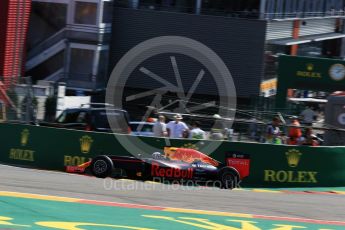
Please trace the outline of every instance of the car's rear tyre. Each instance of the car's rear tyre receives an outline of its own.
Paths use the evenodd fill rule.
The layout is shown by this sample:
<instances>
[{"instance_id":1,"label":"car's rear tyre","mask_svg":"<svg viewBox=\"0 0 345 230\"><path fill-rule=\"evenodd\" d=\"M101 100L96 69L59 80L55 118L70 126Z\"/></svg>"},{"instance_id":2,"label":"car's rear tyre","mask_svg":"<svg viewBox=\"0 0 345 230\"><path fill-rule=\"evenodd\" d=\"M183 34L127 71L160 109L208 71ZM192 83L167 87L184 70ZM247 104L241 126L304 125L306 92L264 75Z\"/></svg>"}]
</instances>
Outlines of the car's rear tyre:
<instances>
[{"instance_id":1,"label":"car's rear tyre","mask_svg":"<svg viewBox=\"0 0 345 230\"><path fill-rule=\"evenodd\" d=\"M234 170L230 168L224 168L219 171L219 178L221 186L221 188L226 189L233 189L237 187L238 187L239 180L239 176L237 172Z\"/></svg>"},{"instance_id":2,"label":"car's rear tyre","mask_svg":"<svg viewBox=\"0 0 345 230\"><path fill-rule=\"evenodd\" d=\"M101 178L105 178L109 176L111 176L113 169L113 163L111 159L107 156L98 156L94 158L93 158L90 166L91 173L96 177Z\"/></svg>"}]
</instances>

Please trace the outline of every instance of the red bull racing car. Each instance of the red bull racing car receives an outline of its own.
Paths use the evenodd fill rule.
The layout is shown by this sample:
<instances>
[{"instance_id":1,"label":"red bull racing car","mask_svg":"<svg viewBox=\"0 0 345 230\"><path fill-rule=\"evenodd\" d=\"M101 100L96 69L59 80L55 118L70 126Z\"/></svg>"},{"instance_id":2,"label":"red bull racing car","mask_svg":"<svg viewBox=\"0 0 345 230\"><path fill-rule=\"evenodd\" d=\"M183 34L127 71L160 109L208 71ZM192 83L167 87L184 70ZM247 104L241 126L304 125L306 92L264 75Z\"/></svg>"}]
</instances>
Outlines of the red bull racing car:
<instances>
[{"instance_id":1,"label":"red bull racing car","mask_svg":"<svg viewBox=\"0 0 345 230\"><path fill-rule=\"evenodd\" d=\"M145 158L125 156L105 155L97 156L90 161L78 166L67 166L67 172L75 172L82 173L88 171L98 178L105 178L110 176L122 178L127 178L143 180L156 180L157 179L187 181L208 182L216 182L221 188L230 189L237 187L242 179L249 175L250 160L248 154L234 153L229 153L225 154L225 164L218 161L194 149L169 147L164 147L164 155L159 153L153 153L151 158Z\"/></svg>"}]
</instances>

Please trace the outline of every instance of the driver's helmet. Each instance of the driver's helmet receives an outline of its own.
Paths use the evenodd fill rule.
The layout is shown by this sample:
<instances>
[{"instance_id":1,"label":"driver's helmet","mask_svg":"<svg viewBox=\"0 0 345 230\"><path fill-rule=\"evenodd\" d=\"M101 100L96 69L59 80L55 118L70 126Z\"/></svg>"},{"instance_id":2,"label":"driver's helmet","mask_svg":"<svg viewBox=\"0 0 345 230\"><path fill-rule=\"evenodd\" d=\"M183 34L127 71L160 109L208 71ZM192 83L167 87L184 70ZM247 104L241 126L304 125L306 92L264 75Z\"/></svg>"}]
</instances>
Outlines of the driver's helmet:
<instances>
[{"instance_id":1,"label":"driver's helmet","mask_svg":"<svg viewBox=\"0 0 345 230\"><path fill-rule=\"evenodd\" d=\"M152 154L152 158L155 159L162 159L163 157L163 155L159 152L155 152Z\"/></svg>"}]
</instances>

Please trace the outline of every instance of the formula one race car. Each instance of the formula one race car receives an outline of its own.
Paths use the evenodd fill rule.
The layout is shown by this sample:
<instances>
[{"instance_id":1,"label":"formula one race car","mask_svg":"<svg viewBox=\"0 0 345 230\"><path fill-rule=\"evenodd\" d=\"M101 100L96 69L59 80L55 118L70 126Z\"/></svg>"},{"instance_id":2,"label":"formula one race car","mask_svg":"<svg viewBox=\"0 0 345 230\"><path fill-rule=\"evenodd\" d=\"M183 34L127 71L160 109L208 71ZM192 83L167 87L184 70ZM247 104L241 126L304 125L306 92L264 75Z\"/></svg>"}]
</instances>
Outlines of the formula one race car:
<instances>
[{"instance_id":1,"label":"formula one race car","mask_svg":"<svg viewBox=\"0 0 345 230\"><path fill-rule=\"evenodd\" d=\"M226 154L226 165L194 149L169 147L164 147L164 155L159 153L153 153L151 158L145 158L125 156L105 155L97 156L90 161L78 166L67 166L66 171L71 172L83 173L88 170L95 176L101 178L112 176L120 178L127 178L143 180L153 180L157 181L157 179L202 182L216 182L221 188L230 189L238 187L240 181L249 175L250 160L248 155L237 153Z\"/></svg>"}]
</instances>

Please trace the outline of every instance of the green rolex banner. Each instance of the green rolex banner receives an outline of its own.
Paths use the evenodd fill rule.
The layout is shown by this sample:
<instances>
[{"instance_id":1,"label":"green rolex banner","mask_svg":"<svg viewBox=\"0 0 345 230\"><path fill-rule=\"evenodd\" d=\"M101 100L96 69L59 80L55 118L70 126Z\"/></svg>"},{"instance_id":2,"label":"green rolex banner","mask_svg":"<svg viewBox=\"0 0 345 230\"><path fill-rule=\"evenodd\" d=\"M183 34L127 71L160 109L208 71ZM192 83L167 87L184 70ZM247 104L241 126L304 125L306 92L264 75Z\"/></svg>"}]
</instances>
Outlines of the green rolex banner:
<instances>
[{"instance_id":1,"label":"green rolex banner","mask_svg":"<svg viewBox=\"0 0 345 230\"><path fill-rule=\"evenodd\" d=\"M259 187L300 187L331 186L345 186L345 147L319 147L279 145L223 141L219 146L210 156L215 159L225 163L229 151L250 156L250 175L242 181L242 186ZM113 134L89 132L16 124L0 123L0 133L7 134L1 136L0 153L0 161L9 164L21 165L43 169L62 170L69 165L79 165L100 154L129 155L128 151L117 140ZM201 142L185 139L171 139L171 146L193 148L198 149L200 145L209 144L206 140ZM142 141L163 150L166 143L164 138L140 137ZM136 137L128 135L129 140Z\"/></svg>"}]
</instances>

